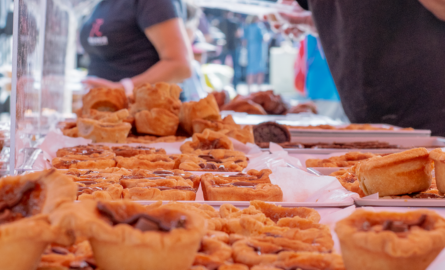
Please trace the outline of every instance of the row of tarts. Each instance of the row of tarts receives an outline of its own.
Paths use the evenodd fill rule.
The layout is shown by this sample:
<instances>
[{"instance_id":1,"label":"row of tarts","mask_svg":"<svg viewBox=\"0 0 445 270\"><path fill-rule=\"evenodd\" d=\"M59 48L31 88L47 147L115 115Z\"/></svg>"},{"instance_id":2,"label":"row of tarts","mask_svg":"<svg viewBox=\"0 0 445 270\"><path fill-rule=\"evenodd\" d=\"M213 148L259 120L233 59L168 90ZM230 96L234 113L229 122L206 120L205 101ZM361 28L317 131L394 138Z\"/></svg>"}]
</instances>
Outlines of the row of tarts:
<instances>
[{"instance_id":1,"label":"row of tarts","mask_svg":"<svg viewBox=\"0 0 445 270\"><path fill-rule=\"evenodd\" d=\"M320 217L317 211L307 208L285 208L260 201L251 201L250 206L242 210L226 203L217 210L208 205L195 203L169 203L164 205L160 202L145 206L127 200L111 201L88 199L76 203L77 184L54 169L20 176L0 178L0 269L26 270L31 269L93 269L112 270L116 269L199 270L217 269L222 270L272 270L309 269L313 270L370 269L425 269L445 247L445 220L433 211L421 210L405 213L369 212L359 209L347 218L338 222L335 229L341 243L342 255L335 253L333 239L329 227L319 223Z\"/></svg>"}]
</instances>

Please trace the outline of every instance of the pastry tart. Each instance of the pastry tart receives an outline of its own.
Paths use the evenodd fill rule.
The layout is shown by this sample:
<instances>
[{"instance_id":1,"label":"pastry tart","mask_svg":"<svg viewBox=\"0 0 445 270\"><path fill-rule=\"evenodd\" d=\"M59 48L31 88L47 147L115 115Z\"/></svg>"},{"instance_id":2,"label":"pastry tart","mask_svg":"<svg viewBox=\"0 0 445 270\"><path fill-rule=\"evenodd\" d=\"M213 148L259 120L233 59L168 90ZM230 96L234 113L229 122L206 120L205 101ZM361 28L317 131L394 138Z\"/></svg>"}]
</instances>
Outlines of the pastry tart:
<instances>
[{"instance_id":1,"label":"pastry tart","mask_svg":"<svg viewBox=\"0 0 445 270\"><path fill-rule=\"evenodd\" d=\"M445 246L445 220L434 211L426 210L421 210L403 213L385 212L373 212L362 210L356 210L351 216L338 222L336 226L335 230L339 238L343 257L345 265L348 270L372 270L377 269L381 270L398 269L415 270L426 269L442 250Z\"/></svg>"},{"instance_id":2,"label":"pastry tart","mask_svg":"<svg viewBox=\"0 0 445 270\"><path fill-rule=\"evenodd\" d=\"M47 215L55 209L66 203L74 201L76 193L76 185L69 179L54 170L45 171L19 176L5 177L0 180L0 269L12 269L23 270L34 269L37 267L40 257L49 243L54 242L61 244L69 244L72 240L68 234L59 234L57 227L51 226ZM26 253L26 257L22 256Z\"/></svg>"},{"instance_id":3,"label":"pastry tart","mask_svg":"<svg viewBox=\"0 0 445 270\"><path fill-rule=\"evenodd\" d=\"M255 183L240 181L220 181L216 179L207 179L203 178L201 182L205 200L212 201L249 201L254 200L273 201L280 202L283 198L283 193L279 186L268 183Z\"/></svg>"},{"instance_id":4,"label":"pastry tart","mask_svg":"<svg viewBox=\"0 0 445 270\"><path fill-rule=\"evenodd\" d=\"M166 151L163 149L157 149L152 147L144 146L132 146L124 145L122 146L112 147L112 151L116 154L116 156L128 157L132 157L138 155L159 154L166 154Z\"/></svg>"},{"instance_id":5,"label":"pastry tart","mask_svg":"<svg viewBox=\"0 0 445 270\"><path fill-rule=\"evenodd\" d=\"M154 143L173 142L181 142L187 139L187 137L177 136L167 136L163 137L149 136L139 136L135 137L128 137L126 143L135 143L150 144Z\"/></svg>"},{"instance_id":6,"label":"pastry tart","mask_svg":"<svg viewBox=\"0 0 445 270\"><path fill-rule=\"evenodd\" d=\"M179 98L181 90L182 91L180 87L174 84L162 83L158 83L154 85L148 84L142 85L134 90L135 103L131 106L131 113L134 115L141 111L150 111L154 109L161 109L166 110L177 116L181 107L181 102Z\"/></svg>"},{"instance_id":7,"label":"pastry tart","mask_svg":"<svg viewBox=\"0 0 445 270\"><path fill-rule=\"evenodd\" d=\"M123 190L123 198L131 200L147 200L154 201L152 200L173 201L195 201L196 197L196 191L193 187L187 186L174 186L170 187L160 186L153 187L149 186L139 187L128 188Z\"/></svg>"},{"instance_id":8,"label":"pastry tart","mask_svg":"<svg viewBox=\"0 0 445 270\"><path fill-rule=\"evenodd\" d=\"M138 155L133 157L127 158L119 156L115 158L117 162L117 167L129 169L137 169L158 170L156 169L170 170L174 169L175 165L175 161L167 155L157 154L152 154L148 155Z\"/></svg>"},{"instance_id":9,"label":"pastry tart","mask_svg":"<svg viewBox=\"0 0 445 270\"><path fill-rule=\"evenodd\" d=\"M95 120L84 118L78 118L78 135L84 138L91 139L95 143L105 142L114 143L125 143L128 135L132 127L129 123L110 123L102 122Z\"/></svg>"},{"instance_id":10,"label":"pastry tart","mask_svg":"<svg viewBox=\"0 0 445 270\"><path fill-rule=\"evenodd\" d=\"M88 144L90 145L81 145L73 147L68 147L59 149L56 153L57 157L64 157L70 155L86 155L97 154L101 154L105 151L110 151L110 148L106 146L100 145L94 145Z\"/></svg>"},{"instance_id":11,"label":"pastry tart","mask_svg":"<svg viewBox=\"0 0 445 270\"><path fill-rule=\"evenodd\" d=\"M135 114L135 122L136 128L138 133L155 135L160 136L170 136L175 135L179 124L179 119L177 115L165 109L161 108L154 108L150 110L144 110L139 112Z\"/></svg>"},{"instance_id":12,"label":"pastry tart","mask_svg":"<svg viewBox=\"0 0 445 270\"><path fill-rule=\"evenodd\" d=\"M180 124L186 132L193 135L193 121L197 119L202 119L212 121L219 121L221 120L219 108L213 95L208 95L207 97L197 102L193 101L183 103L183 104L180 110L179 116Z\"/></svg>"},{"instance_id":13,"label":"pastry tart","mask_svg":"<svg viewBox=\"0 0 445 270\"><path fill-rule=\"evenodd\" d=\"M153 187L162 186L167 187L184 186L193 187L193 181L184 179L180 176L168 175L156 175L154 174L150 176L128 175L122 176L120 181L121 185L125 188L142 187Z\"/></svg>"},{"instance_id":14,"label":"pastry tart","mask_svg":"<svg viewBox=\"0 0 445 270\"><path fill-rule=\"evenodd\" d=\"M440 148L434 150L430 152L429 156L434 162L435 177L436 181L437 188L439 192L441 195L445 194L445 153Z\"/></svg>"},{"instance_id":15,"label":"pastry tart","mask_svg":"<svg viewBox=\"0 0 445 270\"><path fill-rule=\"evenodd\" d=\"M209 130L206 130L202 133L195 133L192 138L192 141L188 141L181 145L180 149L182 153L192 153L197 150L206 150L219 149L234 150L233 145L229 138L225 135L220 133Z\"/></svg>"},{"instance_id":16,"label":"pastry tart","mask_svg":"<svg viewBox=\"0 0 445 270\"><path fill-rule=\"evenodd\" d=\"M243 112L248 114L261 115L267 115L267 113L262 106L250 100L242 99L235 100L235 99L221 107L223 111L228 111Z\"/></svg>"},{"instance_id":17,"label":"pastry tart","mask_svg":"<svg viewBox=\"0 0 445 270\"><path fill-rule=\"evenodd\" d=\"M128 101L124 90L118 89L95 88L90 90L87 94L82 97L83 106L82 107L82 115L88 115L91 109L101 111L114 112L128 107Z\"/></svg>"},{"instance_id":18,"label":"pastry tart","mask_svg":"<svg viewBox=\"0 0 445 270\"><path fill-rule=\"evenodd\" d=\"M121 184L125 185L124 183L136 182L139 180L146 181L145 178L149 181L155 179L149 179L153 177L162 178L183 179L188 183L192 182L192 185L197 191L199 187L201 177L197 175L179 170L156 170L152 171L146 170L133 170L131 174L127 175L123 175L120 179Z\"/></svg>"},{"instance_id":19,"label":"pastry tart","mask_svg":"<svg viewBox=\"0 0 445 270\"><path fill-rule=\"evenodd\" d=\"M105 151L100 154L94 153L90 155L70 155L62 157L57 157L52 160L52 164L54 168L61 169L68 169L72 168L81 169L104 169L110 167L116 167L115 154L110 151Z\"/></svg>"},{"instance_id":20,"label":"pastry tart","mask_svg":"<svg viewBox=\"0 0 445 270\"><path fill-rule=\"evenodd\" d=\"M68 247L64 247L57 245L52 245L47 247L42 257L37 270L74 270L72 269L81 270L91 270L96 269L96 264L94 260L93 253L90 245L88 241L82 241L82 242L72 245Z\"/></svg>"},{"instance_id":21,"label":"pastry tart","mask_svg":"<svg viewBox=\"0 0 445 270\"><path fill-rule=\"evenodd\" d=\"M201 239L206 229L205 220L201 217L193 213L174 208L165 207L152 209L147 209L142 205L126 201L97 201L89 200L61 208L50 216L53 222L69 231L75 231L78 236L85 237L90 241L98 269L117 270L127 269L130 265L132 270L144 270L148 269L167 270L188 270L191 266L200 244Z\"/></svg>"},{"instance_id":22,"label":"pastry tart","mask_svg":"<svg viewBox=\"0 0 445 270\"><path fill-rule=\"evenodd\" d=\"M178 158L177 163L179 163L179 169L186 171L208 171L231 172L241 172L247 165L247 161L242 158L236 158L218 159L213 156L209 155L183 155Z\"/></svg>"},{"instance_id":23,"label":"pastry tart","mask_svg":"<svg viewBox=\"0 0 445 270\"><path fill-rule=\"evenodd\" d=\"M393 154L382 157L377 157L358 163L355 169L355 173L359 181L360 187L365 195L370 195L378 192L380 197L395 195L408 194L427 190L430 186L432 181L432 177L431 173L432 169L428 151L424 148L417 148L398 153Z\"/></svg>"}]
</instances>

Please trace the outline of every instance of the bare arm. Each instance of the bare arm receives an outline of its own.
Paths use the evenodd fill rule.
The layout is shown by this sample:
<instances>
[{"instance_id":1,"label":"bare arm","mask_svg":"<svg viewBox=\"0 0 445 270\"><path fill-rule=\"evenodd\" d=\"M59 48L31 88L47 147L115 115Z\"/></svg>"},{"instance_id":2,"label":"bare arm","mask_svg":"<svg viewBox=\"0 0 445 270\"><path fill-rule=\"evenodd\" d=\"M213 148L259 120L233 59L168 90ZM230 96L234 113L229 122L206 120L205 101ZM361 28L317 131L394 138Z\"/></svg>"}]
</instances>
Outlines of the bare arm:
<instances>
[{"instance_id":1,"label":"bare arm","mask_svg":"<svg viewBox=\"0 0 445 270\"><path fill-rule=\"evenodd\" d=\"M174 18L145 29L145 34L154 46L160 56L160 61L144 72L132 78L131 79L135 87L145 83L152 83L161 82L176 83L181 82L191 76L191 62L192 56L191 43L187 36L184 24L180 18ZM96 87L123 88L122 84L99 78L89 78L83 82L87 84Z\"/></svg>"},{"instance_id":2,"label":"bare arm","mask_svg":"<svg viewBox=\"0 0 445 270\"><path fill-rule=\"evenodd\" d=\"M439 19L445 21L445 0L419 0L419 2L423 5L430 11Z\"/></svg>"}]
</instances>

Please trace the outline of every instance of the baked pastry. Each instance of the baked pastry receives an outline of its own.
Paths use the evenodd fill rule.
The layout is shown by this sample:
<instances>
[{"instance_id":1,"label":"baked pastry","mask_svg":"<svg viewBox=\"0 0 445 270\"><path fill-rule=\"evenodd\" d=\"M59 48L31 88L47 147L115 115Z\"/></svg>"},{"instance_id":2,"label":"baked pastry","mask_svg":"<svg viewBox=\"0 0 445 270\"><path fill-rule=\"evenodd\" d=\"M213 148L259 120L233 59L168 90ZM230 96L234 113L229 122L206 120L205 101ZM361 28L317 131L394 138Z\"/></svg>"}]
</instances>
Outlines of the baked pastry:
<instances>
[{"instance_id":1,"label":"baked pastry","mask_svg":"<svg viewBox=\"0 0 445 270\"><path fill-rule=\"evenodd\" d=\"M265 122L260 124L253 127L254 138L256 143L263 143L261 142L270 143L268 142L281 143L290 142L291 136L289 131L286 126L279 124L275 122Z\"/></svg>"},{"instance_id":2,"label":"baked pastry","mask_svg":"<svg viewBox=\"0 0 445 270\"><path fill-rule=\"evenodd\" d=\"M91 181L81 181L77 182L79 186L78 189L78 193L77 200L95 199L106 200L118 200L122 199L123 195L123 188L120 184L111 182L103 181L99 182Z\"/></svg>"},{"instance_id":3,"label":"baked pastry","mask_svg":"<svg viewBox=\"0 0 445 270\"><path fill-rule=\"evenodd\" d=\"M431 172L432 168L428 151L424 148L417 148L398 153L393 154L382 157L377 157L358 163L355 169L355 173L359 181L360 187L365 195L370 195L378 192L380 196L386 196L406 194L424 191L430 187L432 180Z\"/></svg>"},{"instance_id":4,"label":"baked pastry","mask_svg":"<svg viewBox=\"0 0 445 270\"><path fill-rule=\"evenodd\" d=\"M195 133L192 138L192 141L185 142L180 148L182 153L192 153L197 150L225 149L230 150L234 150L233 145L229 138L225 135L208 129L201 133Z\"/></svg>"},{"instance_id":5,"label":"baked pastry","mask_svg":"<svg viewBox=\"0 0 445 270\"><path fill-rule=\"evenodd\" d=\"M268 183L255 183L243 181L237 181L203 178L201 181L205 201L249 201L254 200L273 201L280 202L283 198L283 193L279 186Z\"/></svg>"},{"instance_id":6,"label":"baked pastry","mask_svg":"<svg viewBox=\"0 0 445 270\"><path fill-rule=\"evenodd\" d=\"M117 163L115 167L130 169L143 169L154 170L158 169L171 170L175 168L175 161L167 155L159 154L150 154L148 155L139 155L132 157L128 158L117 156L115 159Z\"/></svg>"},{"instance_id":7,"label":"baked pastry","mask_svg":"<svg viewBox=\"0 0 445 270\"><path fill-rule=\"evenodd\" d=\"M35 269L39 263L39 259L48 244L52 242L68 245L73 240L66 234L59 233L57 227L51 226L47 216L50 212L64 204L74 201L76 193L76 185L68 178L53 170L48 170L20 176L13 176L0 179L0 251L2 255L0 257L0 269L16 269L20 270ZM22 256L26 253L26 259Z\"/></svg>"},{"instance_id":8,"label":"baked pastry","mask_svg":"<svg viewBox=\"0 0 445 270\"><path fill-rule=\"evenodd\" d=\"M261 183L271 183L269 177L270 174L272 174L272 170L264 169L260 171L254 170L249 170L246 175L246 173L240 173L232 175L227 175L209 174L211 173L206 174L201 177L202 180L207 179L216 182L238 182Z\"/></svg>"},{"instance_id":9,"label":"baked pastry","mask_svg":"<svg viewBox=\"0 0 445 270\"><path fill-rule=\"evenodd\" d=\"M220 110L221 110L222 106L230 100L230 97L227 91L223 90L221 91L214 91L209 93L209 95L213 95L214 96Z\"/></svg>"},{"instance_id":10,"label":"baked pastry","mask_svg":"<svg viewBox=\"0 0 445 270\"><path fill-rule=\"evenodd\" d=\"M158 149L146 146L132 146L124 145L122 146L112 147L112 151L116 154L116 156L128 157L132 157L138 155L159 154L166 154L165 150L163 149Z\"/></svg>"},{"instance_id":11,"label":"baked pastry","mask_svg":"<svg viewBox=\"0 0 445 270\"><path fill-rule=\"evenodd\" d=\"M179 117L180 124L184 130L190 134L193 134L193 121L197 119L202 119L212 121L219 121L221 120L219 108L213 95L208 95L207 97L197 102L193 101L183 103L183 104L180 110Z\"/></svg>"},{"instance_id":12,"label":"baked pastry","mask_svg":"<svg viewBox=\"0 0 445 270\"><path fill-rule=\"evenodd\" d=\"M220 149L216 150L212 150L212 154L198 152L197 154L186 154L182 155L176 160L176 164L178 164L178 168L185 171L209 171L232 172L240 172L248 166L246 155L236 155L238 154L223 156L219 158L216 154L213 154L217 151L225 151ZM240 153L240 152L228 150L228 152Z\"/></svg>"},{"instance_id":13,"label":"baked pastry","mask_svg":"<svg viewBox=\"0 0 445 270\"><path fill-rule=\"evenodd\" d=\"M426 269L429 265L442 250L445 246L445 220L433 211L425 210L421 210L403 213L387 212L373 212L362 210L356 210L352 215L336 224L335 230L339 238L344 262L347 269L374 270L405 269L409 270Z\"/></svg>"},{"instance_id":14,"label":"baked pastry","mask_svg":"<svg viewBox=\"0 0 445 270\"><path fill-rule=\"evenodd\" d=\"M248 143L246 142L254 143L253 131L251 126L244 126L243 128L235 123L232 116L228 115L221 121L212 121L200 119L193 120L193 133L202 133L205 129L209 129L215 131L225 134L226 136L234 138L243 143Z\"/></svg>"},{"instance_id":15,"label":"baked pastry","mask_svg":"<svg viewBox=\"0 0 445 270\"><path fill-rule=\"evenodd\" d=\"M299 104L290 108L287 112L287 114L293 114L306 113L310 113L317 114L317 107L315 103L311 102L307 102L305 103Z\"/></svg>"},{"instance_id":16,"label":"baked pastry","mask_svg":"<svg viewBox=\"0 0 445 270\"><path fill-rule=\"evenodd\" d=\"M104 151L100 154L94 153L90 155L69 155L62 157L57 157L52 160L52 164L54 168L61 169L68 169L72 168L81 169L104 169L110 167L115 167L116 165L115 154L110 151Z\"/></svg>"},{"instance_id":17,"label":"baked pastry","mask_svg":"<svg viewBox=\"0 0 445 270\"><path fill-rule=\"evenodd\" d=\"M90 245L88 241L84 241L68 247L62 247L58 245L52 245L47 247L42 256L37 270L68 270L72 269L85 270L92 270L96 268L96 266L93 255L93 252Z\"/></svg>"},{"instance_id":18,"label":"baked pastry","mask_svg":"<svg viewBox=\"0 0 445 270\"><path fill-rule=\"evenodd\" d=\"M182 270L188 270L193 263L194 257L198 250L201 239L205 232L206 226L203 218L193 213L173 208L166 207L151 209L147 209L142 205L128 201L98 201L89 200L61 208L50 216L53 222L68 231L74 231L78 237L85 237L90 241L98 268L110 270L128 269L129 264L133 270L144 270L148 269L167 270L173 269Z\"/></svg>"},{"instance_id":19,"label":"baked pastry","mask_svg":"<svg viewBox=\"0 0 445 270\"><path fill-rule=\"evenodd\" d=\"M161 186L165 185L164 180L169 181L166 183L171 183L169 179L176 181L174 185L168 185L171 186L192 186L196 190L198 190L200 183L200 176L185 172L181 170L170 170L172 171L164 170L157 170L153 171L143 170L134 170L129 174L120 176L120 183L126 188L131 187L135 187L138 183L151 182L155 182ZM182 184L186 182L188 184Z\"/></svg>"},{"instance_id":20,"label":"baked pastry","mask_svg":"<svg viewBox=\"0 0 445 270\"><path fill-rule=\"evenodd\" d=\"M127 137L132 127L129 123L110 123L102 122L95 120L84 118L79 118L77 124L78 131L78 135L85 138L90 139L94 142L92 143L100 142L121 143L125 143Z\"/></svg>"},{"instance_id":21,"label":"baked pastry","mask_svg":"<svg viewBox=\"0 0 445 270\"><path fill-rule=\"evenodd\" d=\"M430 152L429 156L434 162L435 176L437 188L439 192L441 195L445 194L445 154L442 150L442 149L438 148Z\"/></svg>"},{"instance_id":22,"label":"baked pastry","mask_svg":"<svg viewBox=\"0 0 445 270\"><path fill-rule=\"evenodd\" d=\"M337 178L337 179L344 188L352 192L358 193L360 197L365 197L366 195L365 194L360 187L360 185L357 177L355 174L355 167L353 167L346 170L340 170L336 172L330 174L330 176L333 176Z\"/></svg>"},{"instance_id":23,"label":"baked pastry","mask_svg":"<svg viewBox=\"0 0 445 270\"><path fill-rule=\"evenodd\" d=\"M232 249L228 242L224 242L219 238L220 234L217 232L212 231L208 231L202 240L200 249L194 260L194 265L199 265L207 267L207 268L216 269L216 268L221 269L227 260L228 262L232 257ZM228 240L228 234L226 239L224 236L224 240Z\"/></svg>"},{"instance_id":24,"label":"baked pastry","mask_svg":"<svg viewBox=\"0 0 445 270\"><path fill-rule=\"evenodd\" d=\"M267 113L263 108L262 106L250 100L246 100L243 99L239 100L234 100L227 104L223 106L222 106L221 110L226 111L245 112L243 113L258 115L267 115Z\"/></svg>"},{"instance_id":25,"label":"baked pastry","mask_svg":"<svg viewBox=\"0 0 445 270\"><path fill-rule=\"evenodd\" d=\"M350 152L344 155L331 157L327 159L307 159L306 162L306 167L350 167L356 165L358 162L369 159L378 155L372 154L372 153Z\"/></svg>"},{"instance_id":26,"label":"baked pastry","mask_svg":"<svg viewBox=\"0 0 445 270\"><path fill-rule=\"evenodd\" d=\"M179 122L178 116L171 112L165 109L161 108L154 108L149 111L145 110L136 113L135 118L135 122L138 133L149 134L160 136L166 136L175 135Z\"/></svg>"},{"instance_id":27,"label":"baked pastry","mask_svg":"<svg viewBox=\"0 0 445 270\"><path fill-rule=\"evenodd\" d=\"M69 147L58 149L56 153L57 157L64 157L70 155L86 155L97 154L101 154L105 151L109 151L111 150L109 147L101 145L94 145L91 144L87 145L80 145L73 147Z\"/></svg>"},{"instance_id":28,"label":"baked pastry","mask_svg":"<svg viewBox=\"0 0 445 270\"><path fill-rule=\"evenodd\" d=\"M87 94L82 97L83 106L81 111L83 115L88 115L91 109L103 111L113 112L128 108L128 102L127 98L123 89L113 89L99 88L95 88L90 90Z\"/></svg>"},{"instance_id":29,"label":"baked pastry","mask_svg":"<svg viewBox=\"0 0 445 270\"><path fill-rule=\"evenodd\" d=\"M282 99L280 95L275 95L272 89L267 91L262 91L250 94L249 98L254 102L262 106L267 113L269 114L276 115L285 114L287 109L285 104Z\"/></svg>"},{"instance_id":30,"label":"baked pastry","mask_svg":"<svg viewBox=\"0 0 445 270\"><path fill-rule=\"evenodd\" d=\"M134 94L135 102L131 108L131 113L134 115L141 111L145 110L150 111L155 108L160 109L164 109L174 114L174 115L178 115L181 106L181 102L179 98L181 90L182 91L180 87L174 84L162 83L163 82L152 85L150 84L145 84L135 89L134 90Z\"/></svg>"},{"instance_id":31,"label":"baked pastry","mask_svg":"<svg viewBox=\"0 0 445 270\"><path fill-rule=\"evenodd\" d=\"M128 137L126 141L126 143L135 143L150 144L154 143L171 142L181 142L187 139L187 137L177 136L167 136L163 137L149 136L138 136L136 137Z\"/></svg>"}]
</instances>

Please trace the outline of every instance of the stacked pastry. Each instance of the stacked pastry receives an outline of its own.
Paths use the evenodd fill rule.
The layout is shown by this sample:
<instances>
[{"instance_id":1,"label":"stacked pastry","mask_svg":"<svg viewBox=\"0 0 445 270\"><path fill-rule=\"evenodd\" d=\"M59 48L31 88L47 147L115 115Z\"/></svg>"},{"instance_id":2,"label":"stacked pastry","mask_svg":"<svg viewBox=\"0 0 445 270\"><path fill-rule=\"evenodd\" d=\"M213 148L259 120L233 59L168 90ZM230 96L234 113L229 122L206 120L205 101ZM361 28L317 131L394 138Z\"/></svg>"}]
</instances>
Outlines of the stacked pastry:
<instances>
[{"instance_id":1,"label":"stacked pastry","mask_svg":"<svg viewBox=\"0 0 445 270\"><path fill-rule=\"evenodd\" d=\"M222 106L222 110L226 110L238 112L245 112L249 114L253 114L264 115L271 114L275 115L286 114L287 108L280 95L275 95L272 89L268 91L264 91L253 93L247 96L243 96L239 95L230 102Z\"/></svg>"}]
</instances>

